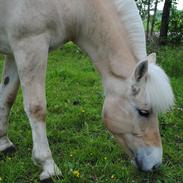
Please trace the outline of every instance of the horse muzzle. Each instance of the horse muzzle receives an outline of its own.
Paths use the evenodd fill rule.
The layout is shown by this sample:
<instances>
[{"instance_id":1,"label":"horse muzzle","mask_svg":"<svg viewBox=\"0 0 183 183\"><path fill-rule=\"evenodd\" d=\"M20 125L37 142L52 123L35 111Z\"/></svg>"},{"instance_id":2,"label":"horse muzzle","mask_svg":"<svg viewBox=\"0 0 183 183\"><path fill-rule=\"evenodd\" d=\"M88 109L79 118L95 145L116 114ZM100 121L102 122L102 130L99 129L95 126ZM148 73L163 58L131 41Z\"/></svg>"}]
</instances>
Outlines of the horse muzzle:
<instances>
[{"instance_id":1,"label":"horse muzzle","mask_svg":"<svg viewBox=\"0 0 183 183\"><path fill-rule=\"evenodd\" d=\"M147 171L151 171L155 170L161 165L162 161L162 148L158 147L146 147L142 148L139 148L135 154L135 164L138 168L139 170L147 172Z\"/></svg>"}]
</instances>

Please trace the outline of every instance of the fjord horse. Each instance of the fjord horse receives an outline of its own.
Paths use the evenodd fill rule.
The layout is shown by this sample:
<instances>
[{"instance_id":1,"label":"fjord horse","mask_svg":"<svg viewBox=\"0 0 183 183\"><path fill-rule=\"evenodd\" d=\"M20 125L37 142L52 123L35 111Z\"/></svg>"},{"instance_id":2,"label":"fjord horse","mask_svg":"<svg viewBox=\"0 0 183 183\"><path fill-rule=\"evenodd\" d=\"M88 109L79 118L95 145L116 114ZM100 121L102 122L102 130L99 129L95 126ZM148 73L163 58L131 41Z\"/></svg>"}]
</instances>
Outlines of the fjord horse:
<instances>
[{"instance_id":1,"label":"fjord horse","mask_svg":"<svg viewBox=\"0 0 183 183\"><path fill-rule=\"evenodd\" d=\"M15 100L20 82L23 93L25 111L29 119L32 131L33 145L33 149L32 153L35 163L41 166L42 172L39 180L44 181L48 179L52 176L56 176L61 174L52 157L47 138L45 118L46 114L45 79L47 64L47 60L49 51L64 45L67 41L72 41L87 53L101 76L104 88L105 97L103 109L103 119L106 126L131 157L138 168L144 171L150 171L160 165L162 161L162 148L158 125L157 114L167 110L172 106L174 99L168 78L162 69L156 65L156 54L147 55L143 25L134 0L43 0L0 0L0 52L5 55L4 68L2 82L0 90L0 151L6 152L14 148L13 144L9 139L7 133L7 123L10 110Z\"/></svg>"}]
</instances>

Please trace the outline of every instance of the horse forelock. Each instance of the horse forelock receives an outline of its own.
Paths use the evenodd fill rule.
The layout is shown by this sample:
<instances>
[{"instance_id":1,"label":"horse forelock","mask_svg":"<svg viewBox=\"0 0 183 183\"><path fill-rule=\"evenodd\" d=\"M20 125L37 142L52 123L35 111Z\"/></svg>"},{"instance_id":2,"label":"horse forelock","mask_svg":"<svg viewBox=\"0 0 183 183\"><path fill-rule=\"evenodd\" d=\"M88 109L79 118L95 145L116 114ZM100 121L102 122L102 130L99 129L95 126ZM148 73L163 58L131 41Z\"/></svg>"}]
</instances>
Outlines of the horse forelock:
<instances>
[{"instance_id":1,"label":"horse forelock","mask_svg":"<svg viewBox=\"0 0 183 183\"><path fill-rule=\"evenodd\" d=\"M172 89L170 85L169 79L165 72L157 65L151 63L148 67L148 75L145 89L146 95L148 98L149 102L152 107L153 110L158 113L160 112L164 112L170 109L174 103L174 97Z\"/></svg>"},{"instance_id":2,"label":"horse forelock","mask_svg":"<svg viewBox=\"0 0 183 183\"><path fill-rule=\"evenodd\" d=\"M116 7L122 23L124 26L124 27L126 30L129 42L134 54L138 61L144 60L146 57L146 47L145 34L143 24L137 8L136 4L134 0L114 0L115 4Z\"/></svg>"}]
</instances>

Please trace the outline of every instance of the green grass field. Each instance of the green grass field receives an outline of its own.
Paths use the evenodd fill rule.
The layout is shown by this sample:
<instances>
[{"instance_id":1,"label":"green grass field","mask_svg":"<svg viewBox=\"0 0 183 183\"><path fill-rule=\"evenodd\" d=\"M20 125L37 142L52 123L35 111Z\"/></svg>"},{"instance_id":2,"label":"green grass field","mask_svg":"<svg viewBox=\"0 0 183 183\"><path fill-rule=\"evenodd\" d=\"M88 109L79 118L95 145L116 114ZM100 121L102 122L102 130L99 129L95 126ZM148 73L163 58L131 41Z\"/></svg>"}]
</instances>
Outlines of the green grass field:
<instances>
[{"instance_id":1,"label":"green grass field","mask_svg":"<svg viewBox=\"0 0 183 183\"><path fill-rule=\"evenodd\" d=\"M79 49L71 44L67 44L63 49L52 52L49 56L46 91L47 91L47 105L48 109L47 122L47 132L51 149L55 160L63 173L64 179L54 182L67 183L175 183L183 183L183 51L183 47L174 48L167 47L157 50L158 54L158 62L167 72L170 75L176 98L176 105L172 111L159 116L161 133L164 151L164 159L163 164L158 171L150 173L143 173L138 171L131 165L130 160L121 148L117 144L105 128L101 119L101 114L103 102L103 92L100 77L91 64L88 57L81 53ZM31 154L32 143L30 126L22 105L22 95L20 90L17 99L10 116L9 137L17 147L17 152L13 155L4 158L0 162L0 183L35 183L39 182L40 169L33 165ZM2 70L2 61L0 67Z\"/></svg>"}]
</instances>

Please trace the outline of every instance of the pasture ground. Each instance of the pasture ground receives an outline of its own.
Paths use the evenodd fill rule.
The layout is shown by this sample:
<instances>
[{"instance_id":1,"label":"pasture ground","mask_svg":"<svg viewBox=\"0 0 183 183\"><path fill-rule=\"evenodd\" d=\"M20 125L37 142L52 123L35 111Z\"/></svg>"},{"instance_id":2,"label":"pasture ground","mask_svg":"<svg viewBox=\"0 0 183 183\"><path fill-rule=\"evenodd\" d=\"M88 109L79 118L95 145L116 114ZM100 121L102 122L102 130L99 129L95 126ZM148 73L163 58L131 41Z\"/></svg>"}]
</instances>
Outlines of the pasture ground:
<instances>
[{"instance_id":1,"label":"pasture ground","mask_svg":"<svg viewBox=\"0 0 183 183\"><path fill-rule=\"evenodd\" d=\"M158 56L158 62L167 72L171 78L171 82L173 86L176 98L176 104L172 111L159 116L161 133L164 151L164 159L163 164L158 171L150 173L142 173L135 169L131 164L129 159L106 130L101 119L101 114L103 99L102 87L100 78L91 64L88 57L82 53L77 47L70 43L66 45L63 49L52 52L49 56L46 90L47 92L47 105L48 109L47 122L47 132L51 149L55 160L63 173L64 179L54 182L67 183L175 183L183 183L183 51L183 47L174 48L172 47L165 47L157 50ZM39 177L40 169L34 166L31 157L32 142L30 127L22 105L22 95L20 90L17 99L10 116L9 137L17 147L17 152L13 155L7 157L3 157L0 161L0 183L37 183ZM2 61L3 57L1 56L0 68L2 71Z\"/></svg>"}]
</instances>

